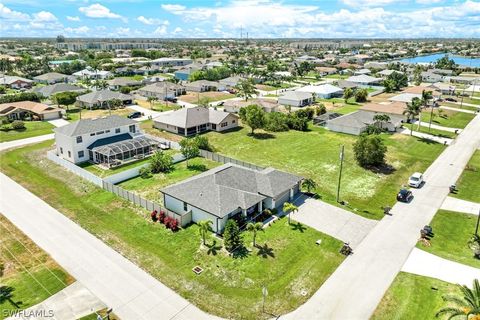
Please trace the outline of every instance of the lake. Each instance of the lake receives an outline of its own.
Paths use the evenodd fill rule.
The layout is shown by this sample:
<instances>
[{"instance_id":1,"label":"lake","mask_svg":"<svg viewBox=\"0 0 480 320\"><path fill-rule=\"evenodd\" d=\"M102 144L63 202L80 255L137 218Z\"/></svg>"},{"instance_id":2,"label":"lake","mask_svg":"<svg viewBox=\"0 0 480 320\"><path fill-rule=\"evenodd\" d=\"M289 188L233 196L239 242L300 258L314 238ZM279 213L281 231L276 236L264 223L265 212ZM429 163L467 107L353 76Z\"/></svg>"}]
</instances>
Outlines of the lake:
<instances>
[{"instance_id":1,"label":"lake","mask_svg":"<svg viewBox=\"0 0 480 320\"><path fill-rule=\"evenodd\" d=\"M434 54L409 58L402 59L401 62L416 63L426 63L424 64L432 63L445 56L445 53L440 53L438 54ZM449 58L454 60L456 64L464 66L480 68L480 58L470 58L461 56L457 56L449 54Z\"/></svg>"}]
</instances>

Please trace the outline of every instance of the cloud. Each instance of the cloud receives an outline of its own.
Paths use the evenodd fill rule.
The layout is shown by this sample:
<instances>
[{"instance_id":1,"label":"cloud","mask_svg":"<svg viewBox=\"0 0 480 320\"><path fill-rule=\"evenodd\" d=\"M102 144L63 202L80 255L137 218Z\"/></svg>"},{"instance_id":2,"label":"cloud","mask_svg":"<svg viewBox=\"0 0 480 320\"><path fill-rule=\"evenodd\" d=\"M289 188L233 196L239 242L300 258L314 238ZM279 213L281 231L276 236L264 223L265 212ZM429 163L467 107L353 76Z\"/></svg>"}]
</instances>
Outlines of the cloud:
<instances>
[{"instance_id":1,"label":"cloud","mask_svg":"<svg viewBox=\"0 0 480 320\"><path fill-rule=\"evenodd\" d=\"M165 10L172 13L177 14L180 12L184 11L187 8L183 5L173 4L162 4L161 7Z\"/></svg>"},{"instance_id":2,"label":"cloud","mask_svg":"<svg viewBox=\"0 0 480 320\"><path fill-rule=\"evenodd\" d=\"M161 25L163 26L159 26L154 32L154 35L159 36L166 36L168 34L167 27L166 25Z\"/></svg>"},{"instance_id":3,"label":"cloud","mask_svg":"<svg viewBox=\"0 0 480 320\"><path fill-rule=\"evenodd\" d=\"M180 27L176 27L173 32L175 34L182 33L183 31L184 30Z\"/></svg>"},{"instance_id":4,"label":"cloud","mask_svg":"<svg viewBox=\"0 0 480 320\"><path fill-rule=\"evenodd\" d=\"M29 15L24 13L12 10L1 3L0 4L0 18L8 20L26 20L31 19Z\"/></svg>"},{"instance_id":5,"label":"cloud","mask_svg":"<svg viewBox=\"0 0 480 320\"><path fill-rule=\"evenodd\" d=\"M77 16L66 16L66 19L70 21L74 21L76 22L80 21L80 18Z\"/></svg>"},{"instance_id":6,"label":"cloud","mask_svg":"<svg viewBox=\"0 0 480 320\"><path fill-rule=\"evenodd\" d=\"M407 2L404 0L341 0L341 2L348 6L353 7L380 7L396 3Z\"/></svg>"},{"instance_id":7,"label":"cloud","mask_svg":"<svg viewBox=\"0 0 480 320\"><path fill-rule=\"evenodd\" d=\"M87 7L80 7L79 10L81 12L86 16L92 18L103 18L118 19L122 18L122 16L118 14L111 12L110 9L100 4L96 3L91 5Z\"/></svg>"},{"instance_id":8,"label":"cloud","mask_svg":"<svg viewBox=\"0 0 480 320\"><path fill-rule=\"evenodd\" d=\"M90 32L90 28L87 26L80 26L82 27L74 28L69 27L65 28L65 32L68 34L88 34L86 33Z\"/></svg>"},{"instance_id":9,"label":"cloud","mask_svg":"<svg viewBox=\"0 0 480 320\"><path fill-rule=\"evenodd\" d=\"M37 13L34 13L33 15L34 21L39 22L53 22L59 20L50 12L45 11L41 11Z\"/></svg>"},{"instance_id":10,"label":"cloud","mask_svg":"<svg viewBox=\"0 0 480 320\"><path fill-rule=\"evenodd\" d=\"M137 16L137 20L147 25L158 25L162 24L165 25L169 25L169 21L168 20L164 20L152 18L147 18L143 16L139 16L138 18Z\"/></svg>"}]
</instances>

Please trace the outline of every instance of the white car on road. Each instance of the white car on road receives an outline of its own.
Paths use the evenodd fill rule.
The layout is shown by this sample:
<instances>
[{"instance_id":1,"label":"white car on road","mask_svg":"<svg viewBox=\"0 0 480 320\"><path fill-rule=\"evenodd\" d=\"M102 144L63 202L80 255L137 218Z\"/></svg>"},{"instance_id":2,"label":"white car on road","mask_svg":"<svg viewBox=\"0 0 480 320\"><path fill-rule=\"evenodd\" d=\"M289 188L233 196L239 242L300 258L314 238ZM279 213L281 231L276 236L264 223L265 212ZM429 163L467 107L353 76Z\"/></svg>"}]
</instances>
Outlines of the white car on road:
<instances>
[{"instance_id":1,"label":"white car on road","mask_svg":"<svg viewBox=\"0 0 480 320\"><path fill-rule=\"evenodd\" d=\"M423 183L424 182L423 178L423 174L418 172L416 172L410 176L408 183L408 185L415 188L419 188Z\"/></svg>"}]
</instances>

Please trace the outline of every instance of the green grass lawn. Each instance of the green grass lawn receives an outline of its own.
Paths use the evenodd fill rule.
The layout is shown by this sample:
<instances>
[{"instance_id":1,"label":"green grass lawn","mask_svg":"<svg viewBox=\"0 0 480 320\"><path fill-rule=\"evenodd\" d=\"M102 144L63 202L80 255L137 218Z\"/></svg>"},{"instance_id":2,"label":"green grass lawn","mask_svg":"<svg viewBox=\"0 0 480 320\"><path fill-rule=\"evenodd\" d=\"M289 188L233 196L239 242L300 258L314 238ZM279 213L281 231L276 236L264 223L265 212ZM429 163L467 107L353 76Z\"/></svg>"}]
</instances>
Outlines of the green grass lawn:
<instances>
[{"instance_id":1,"label":"green grass lawn","mask_svg":"<svg viewBox=\"0 0 480 320\"><path fill-rule=\"evenodd\" d=\"M416 244L418 248L449 260L455 261L478 268L480 268L480 260L474 258L472 250L466 245L473 234L474 234L477 217L474 215L462 213L443 210L439 210L433 219L430 224L433 228L434 236L430 241L432 246L428 247L420 243Z\"/></svg>"},{"instance_id":2,"label":"green grass lawn","mask_svg":"<svg viewBox=\"0 0 480 320\"><path fill-rule=\"evenodd\" d=\"M24 234L11 223L0 213L0 267L0 285L12 288L12 300L19 305L20 309L25 309L41 302L50 296L61 290L74 281L51 257L37 246ZM0 309L3 311L17 309L7 301L0 304ZM0 319L6 318L6 314L0 312Z\"/></svg>"},{"instance_id":3,"label":"green grass lawn","mask_svg":"<svg viewBox=\"0 0 480 320\"><path fill-rule=\"evenodd\" d=\"M329 74L331 75L327 75L322 78L335 79L345 79L349 77L349 75L333 74Z\"/></svg>"},{"instance_id":4,"label":"green grass lawn","mask_svg":"<svg viewBox=\"0 0 480 320\"><path fill-rule=\"evenodd\" d=\"M480 203L480 151L477 150L473 155L469 162L465 168L461 176L457 182L457 186L458 192L455 194L450 194L454 197L466 200L475 202Z\"/></svg>"},{"instance_id":5,"label":"green grass lawn","mask_svg":"<svg viewBox=\"0 0 480 320\"><path fill-rule=\"evenodd\" d=\"M348 114L357 111L362 106L360 105L355 103L353 104L347 103L349 104L346 104L341 107L332 109L331 111L336 113L343 114Z\"/></svg>"},{"instance_id":6,"label":"green grass lawn","mask_svg":"<svg viewBox=\"0 0 480 320\"><path fill-rule=\"evenodd\" d=\"M423 320L446 319L446 317L435 318L435 314L442 308L446 306L441 296L459 294L459 290L456 285L432 278L412 274L403 272L400 272L384 296L370 320L402 320L421 319Z\"/></svg>"},{"instance_id":7,"label":"green grass lawn","mask_svg":"<svg viewBox=\"0 0 480 320\"><path fill-rule=\"evenodd\" d=\"M414 123L413 128L414 133L415 131L428 134L435 136L446 138L450 138L452 139L456 137L456 134L453 132L446 131L433 128L429 130L428 126L420 126L420 130L417 130L418 126L419 125L415 124ZM410 130L412 126L413 125L405 123L402 125Z\"/></svg>"},{"instance_id":8,"label":"green grass lawn","mask_svg":"<svg viewBox=\"0 0 480 320\"><path fill-rule=\"evenodd\" d=\"M245 243L250 251L242 258L232 258L221 249L221 239L208 237L209 248L202 247L197 225L194 225L173 234L160 225L152 223L146 211L69 173L59 166L45 159L45 151L51 148L52 140L43 143L9 151L0 155L0 170L6 174L115 249L168 286L205 311L227 318L248 319L270 318L270 315L262 313L262 286L266 285L269 291L265 307L269 313L282 314L297 308L313 294L345 258L339 253L341 242L310 228L297 225L289 226L284 218L278 221L257 236L257 248L251 247L251 234L245 234ZM201 275L195 275L191 269L197 265L205 269ZM314 244L318 239L322 240L321 245Z\"/></svg>"},{"instance_id":9,"label":"green grass lawn","mask_svg":"<svg viewBox=\"0 0 480 320\"><path fill-rule=\"evenodd\" d=\"M405 135L397 134L392 135L386 134L381 135L388 149L387 156L387 162L394 167L393 173L383 174L364 169L357 164L354 158L352 145L357 140L356 136L331 132L323 128L311 125L308 132L291 131L275 133L264 133L256 138L248 135L249 129L245 128L235 131L224 133L211 132L206 135L218 153L262 166L270 166L306 177L314 179L318 185L318 192L324 201L335 204L339 165L339 153L341 145L345 145L345 159L341 191L341 198L349 203L350 208L363 216L375 219L383 218L382 206L393 205L396 201L396 194L401 186L407 183L409 177L414 171L423 172L444 149L444 145Z\"/></svg>"},{"instance_id":10,"label":"green grass lawn","mask_svg":"<svg viewBox=\"0 0 480 320\"><path fill-rule=\"evenodd\" d=\"M470 121L476 116L476 115L467 113L448 110L443 109L443 115L441 116L434 114L434 119L433 117L432 123L437 125L454 128L465 128ZM426 110L422 112L421 121L424 122L430 122L430 110Z\"/></svg>"},{"instance_id":11,"label":"green grass lawn","mask_svg":"<svg viewBox=\"0 0 480 320\"><path fill-rule=\"evenodd\" d=\"M54 126L48 122L38 121L25 121L24 123L26 128L21 130L0 131L0 142L5 142L32 137L49 134L53 133Z\"/></svg>"},{"instance_id":12,"label":"green grass lawn","mask_svg":"<svg viewBox=\"0 0 480 320\"><path fill-rule=\"evenodd\" d=\"M92 313L92 314L85 316L77 320L98 320L97 315L96 313ZM107 310L105 309L103 309L96 312L103 317L104 317L108 314L106 312ZM109 320L120 320L114 313L110 313L110 315Z\"/></svg>"},{"instance_id":13,"label":"green grass lawn","mask_svg":"<svg viewBox=\"0 0 480 320\"><path fill-rule=\"evenodd\" d=\"M479 110L479 108L470 106L463 105L461 106L457 104L448 102L441 102L440 106L445 106L454 108L466 110L475 111Z\"/></svg>"},{"instance_id":14,"label":"green grass lawn","mask_svg":"<svg viewBox=\"0 0 480 320\"><path fill-rule=\"evenodd\" d=\"M160 189L171 184L184 180L190 177L220 165L219 163L202 158L197 158L189 160L189 167L187 168L185 161L174 165L174 170L168 173L161 173L152 175L152 177L148 178L137 177L123 182L118 185L124 188L152 201L156 201L162 204L163 200L159 192Z\"/></svg>"}]
</instances>

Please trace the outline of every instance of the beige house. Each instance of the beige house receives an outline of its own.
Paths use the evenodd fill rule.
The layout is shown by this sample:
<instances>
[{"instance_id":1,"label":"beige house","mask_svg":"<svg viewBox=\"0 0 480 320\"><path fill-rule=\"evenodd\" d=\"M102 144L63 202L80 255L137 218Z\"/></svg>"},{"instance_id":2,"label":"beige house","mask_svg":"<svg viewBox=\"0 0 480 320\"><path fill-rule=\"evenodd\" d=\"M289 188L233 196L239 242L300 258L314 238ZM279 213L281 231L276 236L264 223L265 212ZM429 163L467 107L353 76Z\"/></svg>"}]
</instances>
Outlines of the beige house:
<instances>
[{"instance_id":1,"label":"beige house","mask_svg":"<svg viewBox=\"0 0 480 320\"><path fill-rule=\"evenodd\" d=\"M237 127L239 118L237 115L230 113L209 108L197 107L191 108L183 108L179 110L171 112L166 112L153 119L154 127L158 129L167 131L184 136L189 136L211 130L219 132L231 129Z\"/></svg>"},{"instance_id":2,"label":"beige house","mask_svg":"<svg viewBox=\"0 0 480 320\"><path fill-rule=\"evenodd\" d=\"M56 107L40 103L29 101L19 101L21 102L16 102L0 104L0 117L6 117L10 120L24 120L25 118L29 118L32 120L50 120L57 119L62 117L62 110Z\"/></svg>"}]
</instances>

